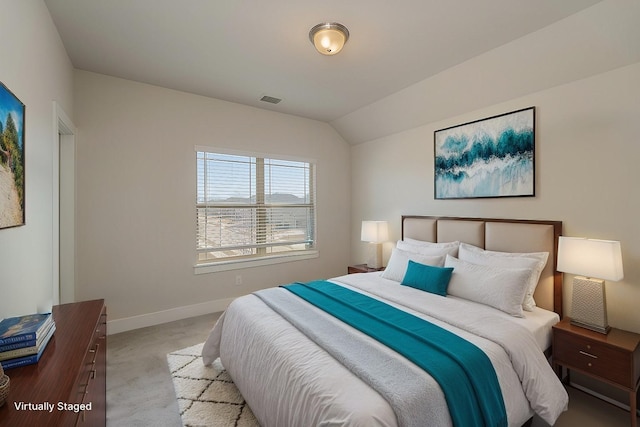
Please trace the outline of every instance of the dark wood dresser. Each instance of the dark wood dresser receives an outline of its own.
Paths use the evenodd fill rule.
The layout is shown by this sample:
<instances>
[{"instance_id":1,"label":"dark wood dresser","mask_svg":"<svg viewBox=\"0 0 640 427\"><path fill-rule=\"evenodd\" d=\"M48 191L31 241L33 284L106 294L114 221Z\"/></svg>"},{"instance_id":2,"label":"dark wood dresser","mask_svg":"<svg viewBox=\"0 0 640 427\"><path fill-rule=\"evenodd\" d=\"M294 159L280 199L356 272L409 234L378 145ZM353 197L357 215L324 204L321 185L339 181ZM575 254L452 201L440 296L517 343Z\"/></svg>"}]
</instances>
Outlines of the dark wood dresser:
<instances>
[{"instance_id":1,"label":"dark wood dresser","mask_svg":"<svg viewBox=\"0 0 640 427\"><path fill-rule=\"evenodd\" d=\"M0 408L0 425L16 427L21 426L76 426L97 427L106 426L106 325L107 317L104 299L59 305L52 308L56 330L38 363L5 371L10 378L10 391L6 404ZM43 404L48 404L49 410L45 409Z\"/></svg>"}]
</instances>

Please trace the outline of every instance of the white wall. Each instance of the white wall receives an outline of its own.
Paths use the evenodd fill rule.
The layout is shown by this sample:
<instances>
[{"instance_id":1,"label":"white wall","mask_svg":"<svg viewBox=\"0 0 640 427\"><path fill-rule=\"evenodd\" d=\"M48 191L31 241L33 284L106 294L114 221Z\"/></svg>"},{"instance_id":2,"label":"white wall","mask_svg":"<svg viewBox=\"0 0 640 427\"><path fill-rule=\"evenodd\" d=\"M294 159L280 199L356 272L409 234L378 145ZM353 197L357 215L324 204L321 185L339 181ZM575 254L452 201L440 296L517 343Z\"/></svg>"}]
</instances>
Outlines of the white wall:
<instances>
[{"instance_id":1,"label":"white wall","mask_svg":"<svg viewBox=\"0 0 640 427\"><path fill-rule=\"evenodd\" d=\"M44 305L53 300L53 230L52 217L53 171L54 141L53 100L57 101L73 121L73 69L44 2L40 0L0 0L0 80L26 105L25 154L25 190L26 226L0 230L0 318L35 312L40 305Z\"/></svg>"},{"instance_id":2,"label":"white wall","mask_svg":"<svg viewBox=\"0 0 640 427\"><path fill-rule=\"evenodd\" d=\"M618 240L622 242L625 279L619 283L607 282L607 299L609 324L640 333L640 318L637 307L640 296L640 202L638 161L640 155L640 62L636 64L469 112L358 145L352 148L352 262L366 261L366 246L359 241L359 224L362 219L390 220L392 240L400 238L400 215L414 214L559 220L564 222L564 235ZM434 200L433 181L433 134L435 130L530 106L536 106L536 198L448 200ZM571 276L566 274L564 294L565 313L571 313ZM450 87L455 87L455 81L447 81Z\"/></svg>"},{"instance_id":3,"label":"white wall","mask_svg":"<svg viewBox=\"0 0 640 427\"><path fill-rule=\"evenodd\" d=\"M205 302L223 301L262 288L298 280L308 280L345 274L349 255L350 181L350 148L328 124L311 120L82 71L75 71L76 125L78 129L77 148L77 299L105 298L111 321L115 320L111 331L197 314L196 310L216 309L217 304L197 305ZM195 145L206 145L315 159L317 163L317 216L319 258L270 266L199 275L194 275L195 251ZM243 285L235 285L235 276L241 274ZM130 319L129 324L117 323L118 319ZM135 317L149 315L146 320ZM181 308L195 306L192 310Z\"/></svg>"}]
</instances>

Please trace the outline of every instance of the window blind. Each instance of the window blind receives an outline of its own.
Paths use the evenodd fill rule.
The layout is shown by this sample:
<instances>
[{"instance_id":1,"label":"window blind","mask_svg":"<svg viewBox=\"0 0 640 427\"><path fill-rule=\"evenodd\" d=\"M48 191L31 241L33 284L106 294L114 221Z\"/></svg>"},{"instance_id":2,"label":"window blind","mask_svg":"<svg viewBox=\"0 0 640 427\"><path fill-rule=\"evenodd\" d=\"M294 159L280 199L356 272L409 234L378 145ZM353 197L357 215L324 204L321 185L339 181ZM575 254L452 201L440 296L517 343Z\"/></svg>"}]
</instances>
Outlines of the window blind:
<instances>
[{"instance_id":1,"label":"window blind","mask_svg":"<svg viewBox=\"0 0 640 427\"><path fill-rule=\"evenodd\" d=\"M313 249L315 245L315 173L313 163L256 156L231 154L197 150L197 251L199 264L225 260L294 254Z\"/></svg>"}]
</instances>

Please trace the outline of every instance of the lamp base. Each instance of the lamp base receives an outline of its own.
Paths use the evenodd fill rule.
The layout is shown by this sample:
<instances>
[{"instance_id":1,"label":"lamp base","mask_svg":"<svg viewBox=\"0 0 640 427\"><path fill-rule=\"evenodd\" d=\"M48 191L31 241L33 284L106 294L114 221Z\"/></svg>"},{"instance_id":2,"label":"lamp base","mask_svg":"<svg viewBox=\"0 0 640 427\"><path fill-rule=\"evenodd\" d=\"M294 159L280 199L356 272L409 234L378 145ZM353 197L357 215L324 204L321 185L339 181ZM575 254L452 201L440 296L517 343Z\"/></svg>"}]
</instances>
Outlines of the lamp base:
<instances>
[{"instance_id":1,"label":"lamp base","mask_svg":"<svg viewBox=\"0 0 640 427\"><path fill-rule=\"evenodd\" d=\"M608 326L602 327L597 325L593 325L585 323L572 319L571 319L570 323L575 326L576 326L587 329L604 334L608 334L611 328L611 327L607 325Z\"/></svg>"},{"instance_id":2,"label":"lamp base","mask_svg":"<svg viewBox=\"0 0 640 427\"><path fill-rule=\"evenodd\" d=\"M367 262L367 266L375 269L379 269L383 267L382 262L382 245L377 243L369 243L369 258Z\"/></svg>"},{"instance_id":3,"label":"lamp base","mask_svg":"<svg viewBox=\"0 0 640 427\"><path fill-rule=\"evenodd\" d=\"M606 298L605 294L604 281L580 276L576 276L573 281L573 285L571 323L575 325L595 331L603 334L607 334L610 328L608 325L606 307Z\"/></svg>"}]
</instances>

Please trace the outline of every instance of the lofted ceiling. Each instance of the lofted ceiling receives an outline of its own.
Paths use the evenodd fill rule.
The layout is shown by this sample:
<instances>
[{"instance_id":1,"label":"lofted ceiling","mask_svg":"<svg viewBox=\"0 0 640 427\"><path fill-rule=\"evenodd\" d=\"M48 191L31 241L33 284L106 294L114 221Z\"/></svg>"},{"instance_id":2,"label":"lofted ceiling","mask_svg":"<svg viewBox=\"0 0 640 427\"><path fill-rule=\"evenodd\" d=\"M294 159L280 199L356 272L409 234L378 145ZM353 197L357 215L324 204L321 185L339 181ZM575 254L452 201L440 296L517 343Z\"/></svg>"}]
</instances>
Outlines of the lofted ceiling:
<instances>
[{"instance_id":1,"label":"lofted ceiling","mask_svg":"<svg viewBox=\"0 0 640 427\"><path fill-rule=\"evenodd\" d=\"M595 4L597 0L397 0L326 0L321 2L300 0L45 0L74 68L328 122L335 120L440 72L544 27ZM337 21L348 27L351 37L342 52L330 57L317 54L308 38L309 29L320 22ZM283 102L273 105L259 100L264 95L281 98Z\"/></svg>"}]
</instances>

